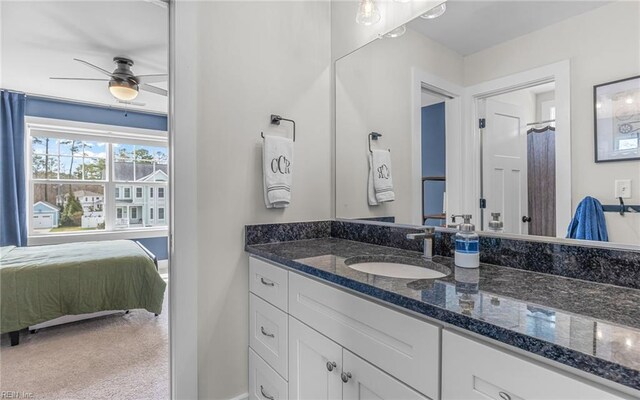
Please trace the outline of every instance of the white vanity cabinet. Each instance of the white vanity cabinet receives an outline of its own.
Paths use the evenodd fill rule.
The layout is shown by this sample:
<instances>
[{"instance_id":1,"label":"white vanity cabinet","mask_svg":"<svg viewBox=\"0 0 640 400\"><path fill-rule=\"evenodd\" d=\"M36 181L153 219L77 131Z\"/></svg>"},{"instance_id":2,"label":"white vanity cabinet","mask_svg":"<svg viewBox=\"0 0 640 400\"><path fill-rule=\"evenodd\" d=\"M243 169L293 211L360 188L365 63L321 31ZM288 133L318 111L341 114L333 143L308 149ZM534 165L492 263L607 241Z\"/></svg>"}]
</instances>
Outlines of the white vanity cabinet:
<instances>
[{"instance_id":1,"label":"white vanity cabinet","mask_svg":"<svg viewBox=\"0 0 640 400\"><path fill-rule=\"evenodd\" d=\"M363 399L414 400L528 400L532 399L595 400L624 399L601 386L514 354L418 318L270 263L251 256L250 261L250 302L249 397L253 400L356 400Z\"/></svg>"}]
</instances>

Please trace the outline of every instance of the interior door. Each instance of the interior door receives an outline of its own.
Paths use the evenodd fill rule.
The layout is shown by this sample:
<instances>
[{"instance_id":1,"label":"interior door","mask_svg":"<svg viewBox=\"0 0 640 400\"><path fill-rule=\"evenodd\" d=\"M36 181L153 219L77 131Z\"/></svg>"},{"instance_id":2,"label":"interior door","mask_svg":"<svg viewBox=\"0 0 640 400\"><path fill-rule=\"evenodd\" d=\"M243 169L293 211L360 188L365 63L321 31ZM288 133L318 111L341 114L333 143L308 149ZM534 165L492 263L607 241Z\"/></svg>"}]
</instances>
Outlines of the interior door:
<instances>
[{"instance_id":1,"label":"interior door","mask_svg":"<svg viewBox=\"0 0 640 400\"><path fill-rule=\"evenodd\" d=\"M482 132L483 180L482 186L484 199L486 199L486 207L483 211L484 230L491 217L491 213L499 212L504 223L504 233L527 234L528 201L527 192L527 150L525 114L523 107L494 100L488 98L485 103L486 125Z\"/></svg>"},{"instance_id":2,"label":"interior door","mask_svg":"<svg viewBox=\"0 0 640 400\"><path fill-rule=\"evenodd\" d=\"M289 398L303 400L337 400L342 398L342 382L340 378L342 357L342 347L316 331L300 322L293 317L289 317Z\"/></svg>"},{"instance_id":3,"label":"interior door","mask_svg":"<svg viewBox=\"0 0 640 400\"><path fill-rule=\"evenodd\" d=\"M345 349L343 351L343 381L346 380L343 389L343 400L428 400L428 398L415 391L404 384Z\"/></svg>"}]
</instances>

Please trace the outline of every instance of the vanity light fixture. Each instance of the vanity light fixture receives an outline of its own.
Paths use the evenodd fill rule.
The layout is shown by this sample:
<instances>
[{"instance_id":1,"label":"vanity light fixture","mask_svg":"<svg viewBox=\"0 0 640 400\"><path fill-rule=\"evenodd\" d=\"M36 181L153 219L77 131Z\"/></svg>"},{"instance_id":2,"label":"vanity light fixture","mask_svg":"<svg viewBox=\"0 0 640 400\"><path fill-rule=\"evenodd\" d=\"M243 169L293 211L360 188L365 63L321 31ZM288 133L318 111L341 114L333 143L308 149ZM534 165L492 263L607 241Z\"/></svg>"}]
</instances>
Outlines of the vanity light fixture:
<instances>
[{"instance_id":1,"label":"vanity light fixture","mask_svg":"<svg viewBox=\"0 0 640 400\"><path fill-rule=\"evenodd\" d=\"M375 24L380 21L381 17L380 13L376 5L374 0L361 0L356 17L356 22L362 25L369 26Z\"/></svg>"},{"instance_id":2,"label":"vanity light fixture","mask_svg":"<svg viewBox=\"0 0 640 400\"><path fill-rule=\"evenodd\" d=\"M444 2L439 5L431 9L425 13L420 16L421 18L426 19L433 19L437 18L441 16L445 13L446 9L446 3Z\"/></svg>"},{"instance_id":3,"label":"vanity light fixture","mask_svg":"<svg viewBox=\"0 0 640 400\"><path fill-rule=\"evenodd\" d=\"M401 25L401 26L390 31L386 34L383 36L390 38L396 38L400 37L406 33L406 27L405 25Z\"/></svg>"}]
</instances>

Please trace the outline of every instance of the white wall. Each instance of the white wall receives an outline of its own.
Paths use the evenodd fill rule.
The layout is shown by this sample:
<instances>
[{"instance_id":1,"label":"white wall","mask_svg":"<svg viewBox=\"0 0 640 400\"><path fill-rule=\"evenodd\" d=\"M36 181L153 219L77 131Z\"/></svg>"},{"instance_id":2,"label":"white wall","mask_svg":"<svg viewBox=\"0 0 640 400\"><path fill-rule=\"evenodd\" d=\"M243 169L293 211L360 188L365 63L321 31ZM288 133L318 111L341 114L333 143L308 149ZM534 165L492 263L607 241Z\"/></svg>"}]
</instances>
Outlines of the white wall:
<instances>
[{"instance_id":1,"label":"white wall","mask_svg":"<svg viewBox=\"0 0 640 400\"><path fill-rule=\"evenodd\" d=\"M198 243L198 337L199 397L203 399L230 399L247 391L248 301L248 258L244 250L244 224L315 220L331 218L332 189L331 178L331 75L330 2L199 2L198 78L200 85L198 92L198 122L197 145L198 180L197 205L199 226L192 236ZM290 134L290 125L285 123L274 131L269 125L269 116L272 112L295 120L297 124L291 207L283 210L267 210L264 205L261 160L261 130Z\"/></svg>"},{"instance_id":2,"label":"white wall","mask_svg":"<svg viewBox=\"0 0 640 400\"><path fill-rule=\"evenodd\" d=\"M411 141L412 125L412 66L427 71L455 84L461 84L463 67L461 56L409 28L403 37L392 39L386 38L372 43L336 63L336 168L336 217L341 218L356 218L378 216L395 216L398 223L412 223L416 211L412 202L412 177ZM393 181L396 201L375 206L368 206L367 200L368 154L367 134L373 131L382 133L383 137L371 146L391 150Z\"/></svg>"},{"instance_id":3,"label":"white wall","mask_svg":"<svg viewBox=\"0 0 640 400\"><path fill-rule=\"evenodd\" d=\"M640 162L634 161L595 164L594 158L593 103L593 85L633 76L640 74L640 27L638 23L640 12L640 2L619 1L611 4L472 55L465 58L465 84L471 85L566 59L571 62L571 87L572 199L573 209L587 195L595 197L605 204L615 204L614 179L632 179L633 198L625 201L629 204L640 204ZM640 214L621 216L614 213L605 213L611 242L640 244Z\"/></svg>"}]
</instances>

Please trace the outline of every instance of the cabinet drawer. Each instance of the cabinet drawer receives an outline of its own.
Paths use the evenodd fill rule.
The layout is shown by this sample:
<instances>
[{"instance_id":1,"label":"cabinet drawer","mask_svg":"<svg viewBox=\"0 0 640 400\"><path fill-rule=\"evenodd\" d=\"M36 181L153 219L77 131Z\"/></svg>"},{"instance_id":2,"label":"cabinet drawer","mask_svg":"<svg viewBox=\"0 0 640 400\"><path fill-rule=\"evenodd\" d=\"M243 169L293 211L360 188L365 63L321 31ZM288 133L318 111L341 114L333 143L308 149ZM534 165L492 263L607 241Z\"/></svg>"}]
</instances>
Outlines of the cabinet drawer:
<instances>
[{"instance_id":1,"label":"cabinet drawer","mask_svg":"<svg viewBox=\"0 0 640 400\"><path fill-rule=\"evenodd\" d=\"M288 319L286 314L253 294L250 294L250 336L249 341L250 347L284 378L288 379Z\"/></svg>"},{"instance_id":2,"label":"cabinet drawer","mask_svg":"<svg viewBox=\"0 0 640 400\"><path fill-rule=\"evenodd\" d=\"M249 287L251 292L284 311L287 312L287 290L288 286L287 277L287 270L273 265L253 257L249 257L250 277Z\"/></svg>"},{"instance_id":3,"label":"cabinet drawer","mask_svg":"<svg viewBox=\"0 0 640 400\"><path fill-rule=\"evenodd\" d=\"M332 287L294 273L289 272L289 308L290 314L386 372L432 399L439 399L440 328Z\"/></svg>"},{"instance_id":4,"label":"cabinet drawer","mask_svg":"<svg viewBox=\"0 0 640 400\"><path fill-rule=\"evenodd\" d=\"M288 400L288 383L280 376L258 355L251 349L249 349L249 400Z\"/></svg>"},{"instance_id":5,"label":"cabinet drawer","mask_svg":"<svg viewBox=\"0 0 640 400\"><path fill-rule=\"evenodd\" d=\"M527 400L531 399L544 400L589 400L622 399L610 393L554 370L523 359L515 355L488 346L449 331L444 331L442 337L442 400L462 399L471 400L483 400L491 399L500 400Z\"/></svg>"}]
</instances>

